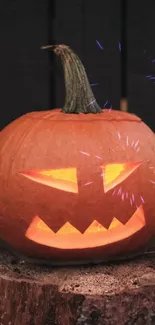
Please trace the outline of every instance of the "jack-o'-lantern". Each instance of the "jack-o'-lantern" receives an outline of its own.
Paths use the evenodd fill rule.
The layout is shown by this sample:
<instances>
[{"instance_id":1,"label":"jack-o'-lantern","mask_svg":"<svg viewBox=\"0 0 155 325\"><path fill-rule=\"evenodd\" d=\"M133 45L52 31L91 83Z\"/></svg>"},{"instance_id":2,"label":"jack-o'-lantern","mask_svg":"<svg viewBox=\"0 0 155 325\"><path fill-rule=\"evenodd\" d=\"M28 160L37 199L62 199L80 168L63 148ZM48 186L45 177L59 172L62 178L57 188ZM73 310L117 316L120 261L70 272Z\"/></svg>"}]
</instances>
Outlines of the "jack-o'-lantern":
<instances>
[{"instance_id":1,"label":"jack-o'-lantern","mask_svg":"<svg viewBox=\"0 0 155 325\"><path fill-rule=\"evenodd\" d=\"M148 241L155 233L155 207L154 203L155 191L155 138L153 132L136 115L118 111L102 110L97 103L91 89L83 66L77 55L66 45L50 46L53 51L62 58L65 74L66 97L64 109L29 113L15 120L2 130L0 137L0 237L10 245L23 253L36 258L50 259L54 263L89 261L93 262L113 258L135 252L146 245Z\"/></svg>"}]
</instances>

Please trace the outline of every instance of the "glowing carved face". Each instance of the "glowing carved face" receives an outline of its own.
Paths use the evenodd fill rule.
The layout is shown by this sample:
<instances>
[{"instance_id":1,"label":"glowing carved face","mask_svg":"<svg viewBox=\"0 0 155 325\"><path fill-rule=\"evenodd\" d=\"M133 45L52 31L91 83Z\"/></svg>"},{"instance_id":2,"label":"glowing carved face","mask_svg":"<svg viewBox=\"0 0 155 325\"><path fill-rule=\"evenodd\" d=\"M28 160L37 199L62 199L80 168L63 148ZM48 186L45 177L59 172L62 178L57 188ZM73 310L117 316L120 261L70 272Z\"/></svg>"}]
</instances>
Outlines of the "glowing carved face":
<instances>
[{"instance_id":1,"label":"glowing carved face","mask_svg":"<svg viewBox=\"0 0 155 325\"><path fill-rule=\"evenodd\" d=\"M135 233L142 229L145 224L145 219L143 209L141 205L125 225L124 225L115 218L113 219L109 228L107 229L105 228L95 220L83 234L82 234L74 227L67 221L64 226L60 228L58 232L54 233L40 218L36 216L33 220L26 233L26 237L40 244L46 245L46 246L64 249L76 249L102 246L122 240L131 236Z\"/></svg>"},{"instance_id":2,"label":"glowing carved face","mask_svg":"<svg viewBox=\"0 0 155 325\"><path fill-rule=\"evenodd\" d=\"M104 227L96 220L93 221L83 234L77 229L70 224L72 223L66 222L56 233L38 216L34 217L26 232L25 236L31 240L40 244L52 247L64 249L76 249L102 246L116 242L132 236L135 233L142 229L145 225L145 218L142 205L140 205L128 221L123 225L117 218L113 218L108 229ZM21 172L20 174L34 181L60 190L74 193L78 195L78 187L77 172L76 168L64 168L66 169L46 170L33 171L35 170ZM108 164L101 167L103 175L103 185L105 193L111 190L125 179L138 168L141 162L131 163Z\"/></svg>"}]
</instances>

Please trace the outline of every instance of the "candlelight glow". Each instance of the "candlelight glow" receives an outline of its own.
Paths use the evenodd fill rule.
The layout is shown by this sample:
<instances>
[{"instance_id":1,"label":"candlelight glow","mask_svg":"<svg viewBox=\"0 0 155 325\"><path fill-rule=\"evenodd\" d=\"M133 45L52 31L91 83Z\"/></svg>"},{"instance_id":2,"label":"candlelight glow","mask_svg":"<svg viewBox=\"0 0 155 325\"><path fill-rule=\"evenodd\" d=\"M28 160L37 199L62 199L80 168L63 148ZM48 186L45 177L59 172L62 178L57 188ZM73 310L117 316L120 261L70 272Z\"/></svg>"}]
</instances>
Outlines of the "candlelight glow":
<instances>
[{"instance_id":1,"label":"candlelight glow","mask_svg":"<svg viewBox=\"0 0 155 325\"><path fill-rule=\"evenodd\" d=\"M83 234L77 229L68 222L65 223L56 233L48 226L37 216L33 219L31 223L26 232L25 236L29 239L37 243L51 247L62 249L79 249L102 246L116 242L132 236L133 234L137 232L145 226L145 218L143 208L141 204L137 209L130 219L125 223L127 224L122 224L117 218L113 218L110 225L108 229L104 227L95 219Z\"/></svg>"}]
</instances>

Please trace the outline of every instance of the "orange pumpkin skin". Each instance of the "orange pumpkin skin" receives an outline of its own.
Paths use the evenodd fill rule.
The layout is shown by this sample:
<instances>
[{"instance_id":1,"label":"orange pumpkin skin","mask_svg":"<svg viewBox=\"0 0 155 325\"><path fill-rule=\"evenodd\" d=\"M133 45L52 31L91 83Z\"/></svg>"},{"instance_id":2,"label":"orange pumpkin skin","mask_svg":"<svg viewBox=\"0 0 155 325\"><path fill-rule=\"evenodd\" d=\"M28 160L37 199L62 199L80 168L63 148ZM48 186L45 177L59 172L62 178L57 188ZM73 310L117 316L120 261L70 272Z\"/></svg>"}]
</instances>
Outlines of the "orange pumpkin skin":
<instances>
[{"instance_id":1,"label":"orange pumpkin skin","mask_svg":"<svg viewBox=\"0 0 155 325\"><path fill-rule=\"evenodd\" d=\"M122 253L128 253L145 245L155 229L154 184L149 181L155 181L152 167L155 167L154 146L154 134L140 119L133 115L117 111L106 112L96 115L91 114L67 115L63 114L58 110L51 112L39 112L27 114L8 125L1 133L0 144L0 154L2 158L0 164L0 234L1 238L19 250L31 256L63 260L70 259L81 259L86 258L91 261L110 257ZM67 221L83 233L95 219L107 229L114 217L124 224L128 221L141 204L143 207L146 223L142 229L131 236L113 243L108 243L98 247L87 248L87 240L85 249L77 249L73 248L68 249L52 248L32 241L24 236L34 216L38 216L56 233ZM77 171L78 194L51 187L31 180L21 175L21 171L57 169L75 167ZM142 162L139 167L120 183L105 193L101 173L101 166L116 163L132 163ZM128 193L128 198L122 199L118 192L122 186L122 193ZM139 139L139 151L135 150L134 146L131 146L132 142L136 143ZM130 200L134 193L134 201L132 206ZM127 146L126 140L128 136L129 142ZM89 154L89 156L81 153L81 151ZM112 195L115 189L117 194ZM86 185L89 181L94 183ZM118 136L119 129L120 139Z\"/></svg>"},{"instance_id":2,"label":"orange pumpkin skin","mask_svg":"<svg viewBox=\"0 0 155 325\"><path fill-rule=\"evenodd\" d=\"M42 112L35 112L24 115L10 124L1 131L0 142L0 237L16 249L29 256L45 259L50 259L54 263L59 263L88 261L93 262L100 260L106 260L136 252L147 245L148 240L155 234L155 208L154 204L155 184L155 139L154 134L139 118L134 115L118 111L103 110L103 112L95 114L65 114L58 109L52 111ZM121 179L117 172L121 166L125 166ZM57 171L61 169L61 176Z\"/></svg>"}]
</instances>

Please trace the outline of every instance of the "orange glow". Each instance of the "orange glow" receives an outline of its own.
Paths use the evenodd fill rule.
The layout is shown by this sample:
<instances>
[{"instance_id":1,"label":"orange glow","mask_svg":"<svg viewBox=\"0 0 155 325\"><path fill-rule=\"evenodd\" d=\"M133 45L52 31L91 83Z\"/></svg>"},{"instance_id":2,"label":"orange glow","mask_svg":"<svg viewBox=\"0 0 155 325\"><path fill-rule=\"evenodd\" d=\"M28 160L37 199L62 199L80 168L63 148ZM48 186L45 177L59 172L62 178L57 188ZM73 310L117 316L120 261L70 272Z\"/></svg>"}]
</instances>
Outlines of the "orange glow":
<instances>
[{"instance_id":1,"label":"orange glow","mask_svg":"<svg viewBox=\"0 0 155 325\"><path fill-rule=\"evenodd\" d=\"M29 239L37 243L51 247L62 249L81 249L86 248L97 247L106 245L131 237L135 233L142 229L145 225L145 218L143 209L142 204L135 212L125 225L121 223L118 219L114 218L113 219L108 229L105 228L95 220L92 223L83 234L74 227L68 222L64 224L64 226L59 229L57 233L54 233L39 217L35 217L32 221L29 227L26 232L25 236Z\"/></svg>"},{"instance_id":2,"label":"orange glow","mask_svg":"<svg viewBox=\"0 0 155 325\"><path fill-rule=\"evenodd\" d=\"M99 221L94 220L90 226L86 229L85 234L88 233L90 233L103 232L108 230L99 223L97 222Z\"/></svg>"},{"instance_id":3,"label":"orange glow","mask_svg":"<svg viewBox=\"0 0 155 325\"><path fill-rule=\"evenodd\" d=\"M80 234L80 231L79 231L68 222L67 222L58 230L57 234L68 235L73 234L77 233L75 234Z\"/></svg>"},{"instance_id":4,"label":"orange glow","mask_svg":"<svg viewBox=\"0 0 155 325\"><path fill-rule=\"evenodd\" d=\"M24 171L20 172L20 174L36 182L61 190L74 193L78 193L77 177L77 173L76 168L64 168L64 169L44 170L36 170Z\"/></svg>"},{"instance_id":5,"label":"orange glow","mask_svg":"<svg viewBox=\"0 0 155 325\"><path fill-rule=\"evenodd\" d=\"M108 164L104 166L102 166L103 176L104 191L106 192L110 190L116 186L124 180L132 173L138 168L141 163L142 162L139 162L135 163L124 163L118 164L112 163L114 164Z\"/></svg>"},{"instance_id":6,"label":"orange glow","mask_svg":"<svg viewBox=\"0 0 155 325\"><path fill-rule=\"evenodd\" d=\"M113 229L122 225L123 225L117 218L113 218L113 219L108 229Z\"/></svg>"},{"instance_id":7,"label":"orange glow","mask_svg":"<svg viewBox=\"0 0 155 325\"><path fill-rule=\"evenodd\" d=\"M37 226L36 227L43 230L44 231L52 232L51 231L53 230L49 229L51 228L47 226L46 223L44 223L37 215L33 220L33 226Z\"/></svg>"},{"instance_id":8,"label":"orange glow","mask_svg":"<svg viewBox=\"0 0 155 325\"><path fill-rule=\"evenodd\" d=\"M43 234L43 232L45 233L56 234L50 229L51 228L47 226L46 223L44 223L37 215L32 221L27 231L26 232L26 236L32 235L33 233L36 229L41 231Z\"/></svg>"}]
</instances>

